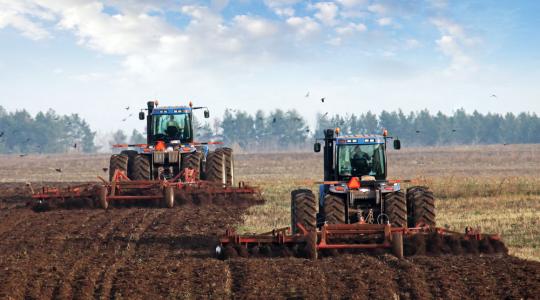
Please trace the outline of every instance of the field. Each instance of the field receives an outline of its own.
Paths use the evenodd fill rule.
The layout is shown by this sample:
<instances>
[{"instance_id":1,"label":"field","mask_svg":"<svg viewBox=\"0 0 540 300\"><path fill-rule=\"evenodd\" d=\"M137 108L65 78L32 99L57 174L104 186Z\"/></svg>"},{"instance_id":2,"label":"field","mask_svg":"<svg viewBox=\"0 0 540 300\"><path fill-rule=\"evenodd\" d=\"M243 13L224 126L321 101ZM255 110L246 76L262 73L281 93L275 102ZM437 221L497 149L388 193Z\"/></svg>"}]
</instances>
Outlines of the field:
<instances>
[{"instance_id":1,"label":"field","mask_svg":"<svg viewBox=\"0 0 540 300\"><path fill-rule=\"evenodd\" d=\"M23 206L28 194L26 181L37 187L44 182L67 182L94 181L107 174L101 169L108 166L107 155L83 156L0 156L0 298L114 298L121 299L165 297L180 298L338 298L346 296L353 298L407 299L440 298L460 299L469 298L536 298L540 293L540 262L540 232L538 228L540 216L540 150L536 145L500 146L410 149L389 152L389 172L391 178L413 179L432 188L437 197L438 224L461 231L466 225L480 227L485 232L500 232L512 256L420 256L399 260L391 256L346 255L314 261L296 258L232 259L224 262L211 257L216 238L227 226L234 226L244 232L258 232L289 225L289 192L296 187L315 187L314 181L321 179L321 154L303 153L273 154L237 154L236 173L239 178L262 187L267 201L265 205L225 207L187 205L168 210L155 208L74 209L35 213Z\"/></svg>"}]
</instances>

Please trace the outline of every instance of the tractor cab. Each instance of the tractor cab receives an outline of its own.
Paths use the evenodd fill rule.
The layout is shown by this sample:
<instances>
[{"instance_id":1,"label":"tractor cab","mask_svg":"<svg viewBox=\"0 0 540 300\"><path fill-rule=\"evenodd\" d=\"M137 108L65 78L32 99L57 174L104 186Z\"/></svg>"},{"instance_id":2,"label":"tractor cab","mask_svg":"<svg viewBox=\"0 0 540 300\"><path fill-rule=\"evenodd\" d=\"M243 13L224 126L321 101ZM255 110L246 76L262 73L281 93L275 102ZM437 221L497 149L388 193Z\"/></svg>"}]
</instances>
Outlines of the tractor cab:
<instances>
[{"instance_id":1,"label":"tractor cab","mask_svg":"<svg viewBox=\"0 0 540 300\"><path fill-rule=\"evenodd\" d=\"M149 101L147 111L148 111L147 122L147 145L154 145L160 142L168 144L188 144L192 143L194 138L193 127L193 110L204 109L204 117L209 119L209 112L207 107L193 107L191 101L189 106L168 106L158 107L157 102L153 101ZM139 119L144 120L145 116L144 110L139 113Z\"/></svg>"},{"instance_id":2,"label":"tractor cab","mask_svg":"<svg viewBox=\"0 0 540 300\"><path fill-rule=\"evenodd\" d=\"M179 106L173 107L165 107L155 108L150 115L152 124L151 129L151 144L161 140L167 143L174 141L177 141L182 144L191 143L193 140L192 115L192 111L191 107Z\"/></svg>"},{"instance_id":3,"label":"tractor cab","mask_svg":"<svg viewBox=\"0 0 540 300\"><path fill-rule=\"evenodd\" d=\"M353 136L345 136L336 138L336 174L337 180L349 180L353 177L364 178L373 178L377 180L382 180L386 179L386 171L385 144L384 137L372 135L367 136L359 135Z\"/></svg>"}]
</instances>

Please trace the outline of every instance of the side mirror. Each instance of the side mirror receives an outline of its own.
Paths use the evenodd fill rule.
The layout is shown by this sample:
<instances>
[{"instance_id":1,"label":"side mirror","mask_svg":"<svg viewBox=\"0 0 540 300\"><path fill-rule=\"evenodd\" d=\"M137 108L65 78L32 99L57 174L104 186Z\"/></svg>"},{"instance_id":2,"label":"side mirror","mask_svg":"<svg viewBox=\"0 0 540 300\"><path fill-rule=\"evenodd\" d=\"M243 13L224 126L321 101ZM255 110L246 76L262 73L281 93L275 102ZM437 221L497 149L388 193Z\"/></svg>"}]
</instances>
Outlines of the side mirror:
<instances>
[{"instance_id":1,"label":"side mirror","mask_svg":"<svg viewBox=\"0 0 540 300\"><path fill-rule=\"evenodd\" d=\"M398 150L401 149L401 144L399 139L395 139L393 142L393 145L394 149Z\"/></svg>"},{"instance_id":2,"label":"side mirror","mask_svg":"<svg viewBox=\"0 0 540 300\"><path fill-rule=\"evenodd\" d=\"M321 151L321 144L318 142L317 141L314 145L314 152L318 152L317 153Z\"/></svg>"},{"instance_id":3,"label":"side mirror","mask_svg":"<svg viewBox=\"0 0 540 300\"><path fill-rule=\"evenodd\" d=\"M205 110L204 113L204 118L209 118L210 116L210 114L208 110Z\"/></svg>"},{"instance_id":4,"label":"side mirror","mask_svg":"<svg viewBox=\"0 0 540 300\"><path fill-rule=\"evenodd\" d=\"M144 120L145 119L145 115L143 111L139 112L139 118L140 120Z\"/></svg>"}]
</instances>

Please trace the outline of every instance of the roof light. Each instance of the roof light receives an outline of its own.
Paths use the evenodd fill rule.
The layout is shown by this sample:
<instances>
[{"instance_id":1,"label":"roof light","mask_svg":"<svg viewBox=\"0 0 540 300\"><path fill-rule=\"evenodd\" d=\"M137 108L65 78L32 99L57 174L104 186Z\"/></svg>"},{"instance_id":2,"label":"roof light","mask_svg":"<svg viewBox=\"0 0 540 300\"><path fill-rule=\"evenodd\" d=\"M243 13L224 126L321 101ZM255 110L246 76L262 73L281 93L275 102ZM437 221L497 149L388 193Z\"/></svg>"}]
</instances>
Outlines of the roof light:
<instances>
[{"instance_id":1,"label":"roof light","mask_svg":"<svg viewBox=\"0 0 540 300\"><path fill-rule=\"evenodd\" d=\"M338 126L335 130L335 132L338 136L340 132L340 128Z\"/></svg>"},{"instance_id":2,"label":"roof light","mask_svg":"<svg viewBox=\"0 0 540 300\"><path fill-rule=\"evenodd\" d=\"M189 104L190 109L193 105L191 101L190 100Z\"/></svg>"},{"instance_id":3,"label":"roof light","mask_svg":"<svg viewBox=\"0 0 540 300\"><path fill-rule=\"evenodd\" d=\"M388 136L388 132L385 128L383 131L383 136L386 137Z\"/></svg>"}]
</instances>

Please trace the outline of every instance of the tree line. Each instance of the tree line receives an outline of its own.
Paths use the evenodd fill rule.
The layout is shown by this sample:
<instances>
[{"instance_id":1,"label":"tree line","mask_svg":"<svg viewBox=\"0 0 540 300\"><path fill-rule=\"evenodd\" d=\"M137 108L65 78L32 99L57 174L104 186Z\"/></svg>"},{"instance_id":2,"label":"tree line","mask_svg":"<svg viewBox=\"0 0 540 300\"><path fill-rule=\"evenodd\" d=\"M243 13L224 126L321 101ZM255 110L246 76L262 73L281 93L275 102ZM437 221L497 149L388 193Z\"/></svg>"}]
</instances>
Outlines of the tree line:
<instances>
[{"instance_id":1,"label":"tree line","mask_svg":"<svg viewBox=\"0 0 540 300\"><path fill-rule=\"evenodd\" d=\"M212 123L195 119L193 126L197 141L222 141L226 144L248 151L261 151L302 150L310 149L314 138L323 136L323 129L339 127L342 134L381 134L383 129L387 129L390 135L400 138L403 144L409 146L422 146L484 144L540 143L540 118L534 113L482 114L476 111L467 114L464 109L460 109L449 115L440 112L433 114L427 110L405 113L401 110L395 111L386 111L376 114L369 111L364 113L339 115L317 114L314 128L310 128L307 121L295 110L283 110L277 109L269 112L257 111L254 115L240 110L226 110L221 119L214 119ZM50 110L44 113L40 111L34 118L25 110L8 113L5 109L0 106L0 153L26 153L81 152L90 153L99 150L94 141L96 133L92 131L88 124L76 114L61 116ZM121 130L113 132L108 145L103 146L104 151L113 144L138 144L146 142L145 133L133 129L129 135Z\"/></svg>"},{"instance_id":2,"label":"tree line","mask_svg":"<svg viewBox=\"0 0 540 300\"><path fill-rule=\"evenodd\" d=\"M77 114L65 115L58 115L52 110L45 112L39 112L33 118L26 110L22 110L9 113L0 105L0 153L18 153L22 155L29 153L55 153L78 152L90 153L95 152L97 148L94 143L95 133L91 129L88 123Z\"/></svg>"}]
</instances>

